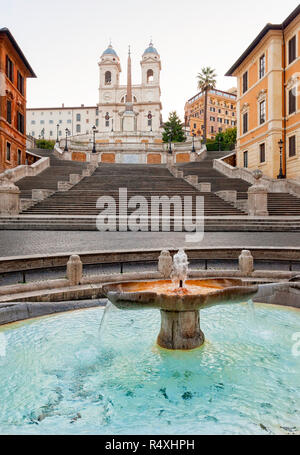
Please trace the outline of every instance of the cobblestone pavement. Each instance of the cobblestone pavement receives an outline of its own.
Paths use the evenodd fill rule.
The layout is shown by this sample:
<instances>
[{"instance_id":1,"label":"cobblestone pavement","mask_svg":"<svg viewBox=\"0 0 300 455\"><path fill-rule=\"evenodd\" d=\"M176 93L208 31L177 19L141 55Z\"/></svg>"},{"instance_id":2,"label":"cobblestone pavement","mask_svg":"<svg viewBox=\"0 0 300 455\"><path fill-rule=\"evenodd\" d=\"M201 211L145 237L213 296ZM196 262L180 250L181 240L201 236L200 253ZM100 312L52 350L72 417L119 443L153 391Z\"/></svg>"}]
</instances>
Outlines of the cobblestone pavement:
<instances>
[{"instance_id":1,"label":"cobblestone pavement","mask_svg":"<svg viewBox=\"0 0 300 455\"><path fill-rule=\"evenodd\" d=\"M2 230L0 233L0 256L16 256L36 254L51 254L67 252L74 252L78 253L88 251L101 250L105 251L150 248L176 248L180 247L191 248L215 246L240 247L242 248L254 246L270 246L281 247L279 246L291 247L300 246L300 233L266 232L259 233L251 232L211 232L205 233L203 241L198 243L185 243L185 233L169 233L115 232L111 233L107 232L89 231L44 231Z\"/></svg>"}]
</instances>

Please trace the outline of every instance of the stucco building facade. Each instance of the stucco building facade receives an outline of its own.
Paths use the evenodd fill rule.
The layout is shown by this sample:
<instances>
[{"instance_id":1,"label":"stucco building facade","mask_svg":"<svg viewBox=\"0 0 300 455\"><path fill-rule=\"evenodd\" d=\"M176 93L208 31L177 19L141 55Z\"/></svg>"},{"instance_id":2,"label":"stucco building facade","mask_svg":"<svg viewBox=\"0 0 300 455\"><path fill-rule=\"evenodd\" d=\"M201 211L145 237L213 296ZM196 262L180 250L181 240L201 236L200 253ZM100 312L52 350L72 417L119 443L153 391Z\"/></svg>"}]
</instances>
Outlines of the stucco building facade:
<instances>
[{"instance_id":1,"label":"stucco building facade","mask_svg":"<svg viewBox=\"0 0 300 455\"><path fill-rule=\"evenodd\" d=\"M236 93L233 89L227 92L217 89L209 91L208 95L207 118L207 137L211 139L215 138L216 134L223 132L229 128L234 128L236 125ZM185 105L185 125L189 128L190 132L202 137L204 128L204 93L199 92L187 101Z\"/></svg>"},{"instance_id":2,"label":"stucco building facade","mask_svg":"<svg viewBox=\"0 0 300 455\"><path fill-rule=\"evenodd\" d=\"M26 163L26 132L25 128L26 122L26 78L36 76L10 31L6 27L0 30L0 172L6 169L12 168L18 165Z\"/></svg>"},{"instance_id":3,"label":"stucco building facade","mask_svg":"<svg viewBox=\"0 0 300 455\"><path fill-rule=\"evenodd\" d=\"M258 168L267 176L274 178L280 176L280 149L282 150L281 157L281 174L288 178L300 178L300 110L299 93L300 71L300 6L298 6L282 24L267 24L255 39L225 75L237 77L238 96L237 103L237 166L249 168L251 170Z\"/></svg>"}]
</instances>

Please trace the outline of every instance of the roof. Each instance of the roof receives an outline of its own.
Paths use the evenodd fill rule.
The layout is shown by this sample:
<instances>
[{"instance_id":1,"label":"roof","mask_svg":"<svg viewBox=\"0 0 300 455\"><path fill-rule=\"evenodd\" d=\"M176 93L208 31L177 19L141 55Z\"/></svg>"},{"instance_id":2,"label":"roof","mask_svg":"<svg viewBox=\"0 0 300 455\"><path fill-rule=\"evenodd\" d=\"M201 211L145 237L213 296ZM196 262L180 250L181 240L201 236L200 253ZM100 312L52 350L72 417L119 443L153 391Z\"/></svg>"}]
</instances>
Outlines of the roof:
<instances>
[{"instance_id":1,"label":"roof","mask_svg":"<svg viewBox=\"0 0 300 455\"><path fill-rule=\"evenodd\" d=\"M214 89L209 90L209 93L213 94L215 96L219 96L230 99L236 102L237 96L235 93L227 92L216 88ZM197 96L197 100L205 94L201 91L200 91L193 96L194 97L189 98L187 102L195 101L195 100Z\"/></svg>"},{"instance_id":2,"label":"roof","mask_svg":"<svg viewBox=\"0 0 300 455\"><path fill-rule=\"evenodd\" d=\"M284 20L282 24L273 24L269 23L265 25L265 26L249 46L244 52L226 73L225 76L232 76L234 72L255 48L266 34L271 30L281 30L286 28L300 13L300 5L298 5L288 17Z\"/></svg>"},{"instance_id":3,"label":"roof","mask_svg":"<svg viewBox=\"0 0 300 455\"><path fill-rule=\"evenodd\" d=\"M3 33L6 35L18 54L26 67L28 70L30 75L27 77L31 77L35 78L37 77L27 60L11 33L8 28L5 27L0 29L0 34Z\"/></svg>"},{"instance_id":4,"label":"roof","mask_svg":"<svg viewBox=\"0 0 300 455\"><path fill-rule=\"evenodd\" d=\"M156 48L154 48L153 44L151 41L147 49L145 50L143 55L149 53L153 53L158 55L158 52Z\"/></svg>"},{"instance_id":5,"label":"roof","mask_svg":"<svg viewBox=\"0 0 300 455\"><path fill-rule=\"evenodd\" d=\"M110 44L106 50L104 51L102 55L113 55L117 56L117 54L115 50L113 48L111 44Z\"/></svg>"}]
</instances>

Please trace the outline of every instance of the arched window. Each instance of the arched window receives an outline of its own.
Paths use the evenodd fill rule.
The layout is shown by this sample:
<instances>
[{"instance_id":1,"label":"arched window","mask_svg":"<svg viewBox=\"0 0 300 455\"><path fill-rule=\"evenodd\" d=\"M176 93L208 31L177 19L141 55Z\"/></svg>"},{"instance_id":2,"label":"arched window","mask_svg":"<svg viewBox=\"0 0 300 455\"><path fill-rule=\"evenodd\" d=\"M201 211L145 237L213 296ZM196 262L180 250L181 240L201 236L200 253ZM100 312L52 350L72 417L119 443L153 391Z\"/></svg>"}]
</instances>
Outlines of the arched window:
<instances>
[{"instance_id":1,"label":"arched window","mask_svg":"<svg viewBox=\"0 0 300 455\"><path fill-rule=\"evenodd\" d=\"M110 85L111 83L111 73L110 71L106 71L105 76L105 85Z\"/></svg>"},{"instance_id":2,"label":"arched window","mask_svg":"<svg viewBox=\"0 0 300 455\"><path fill-rule=\"evenodd\" d=\"M154 76L153 70L151 69L150 68L147 72L147 83L152 82L153 82Z\"/></svg>"}]
</instances>

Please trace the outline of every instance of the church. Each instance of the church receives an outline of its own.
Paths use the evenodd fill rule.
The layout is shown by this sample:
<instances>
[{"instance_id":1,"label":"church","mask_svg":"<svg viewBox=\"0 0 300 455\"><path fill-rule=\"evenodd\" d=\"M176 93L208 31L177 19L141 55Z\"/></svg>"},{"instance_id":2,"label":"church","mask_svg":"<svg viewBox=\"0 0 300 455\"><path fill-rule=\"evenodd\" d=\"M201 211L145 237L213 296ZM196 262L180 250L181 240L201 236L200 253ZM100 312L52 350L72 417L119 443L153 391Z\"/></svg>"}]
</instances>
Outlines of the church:
<instances>
[{"instance_id":1,"label":"church","mask_svg":"<svg viewBox=\"0 0 300 455\"><path fill-rule=\"evenodd\" d=\"M149 45L145 50L140 61L141 69L141 83L137 85L132 85L131 53L129 48L127 63L127 85L120 85L120 77L122 70L120 60L116 51L111 43L102 54L98 63L99 69L99 95L98 102L93 106L64 107L64 103L61 107L49 108L27 108L27 134L31 135L37 139L42 138L55 140L59 141L64 138L67 130L71 140L83 144L91 143L93 139L93 125L95 132L95 140L97 144L116 143L162 143L162 112L160 81L161 64L160 55L151 41Z\"/></svg>"},{"instance_id":2,"label":"church","mask_svg":"<svg viewBox=\"0 0 300 455\"><path fill-rule=\"evenodd\" d=\"M98 110L99 108L99 133L106 133L110 131L117 133L123 133L131 138L143 136L148 133L153 133L149 136L159 135L162 122L162 118L161 113L162 107L160 99L161 95L160 82L161 61L158 53L151 42L143 54L141 62L141 84L137 85L132 85L131 65L131 56L129 48L127 66L127 85L120 85L121 66L119 58L111 43L103 53L99 63L100 77Z\"/></svg>"}]
</instances>

